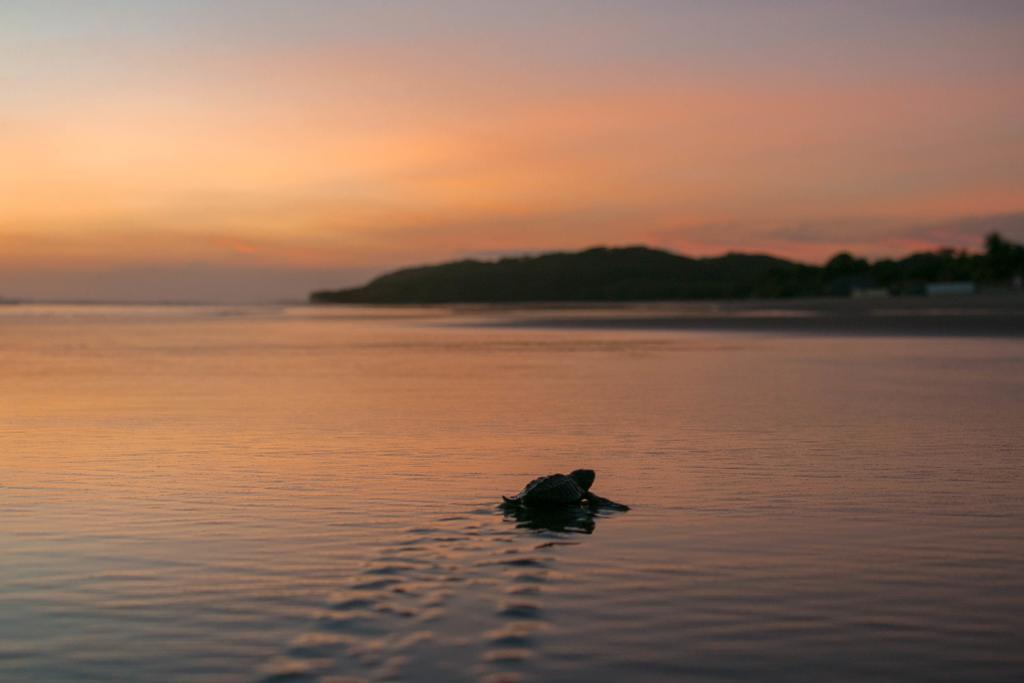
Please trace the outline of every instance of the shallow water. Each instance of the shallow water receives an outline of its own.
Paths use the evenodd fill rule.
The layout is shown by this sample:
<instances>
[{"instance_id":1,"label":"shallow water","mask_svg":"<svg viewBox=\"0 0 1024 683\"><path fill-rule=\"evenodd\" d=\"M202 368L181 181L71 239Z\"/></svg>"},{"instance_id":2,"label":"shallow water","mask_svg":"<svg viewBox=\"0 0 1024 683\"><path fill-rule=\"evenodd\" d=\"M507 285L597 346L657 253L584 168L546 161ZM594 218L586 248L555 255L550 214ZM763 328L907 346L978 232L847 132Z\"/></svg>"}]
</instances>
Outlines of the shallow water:
<instances>
[{"instance_id":1,"label":"shallow water","mask_svg":"<svg viewBox=\"0 0 1024 683\"><path fill-rule=\"evenodd\" d=\"M0 306L0 680L376 681L1019 680L1024 676L1024 409L1024 339L861 336L473 326L473 319L436 309ZM564 519L517 519L494 504L537 474L584 466L597 469L596 492L634 506L630 512Z\"/></svg>"}]
</instances>

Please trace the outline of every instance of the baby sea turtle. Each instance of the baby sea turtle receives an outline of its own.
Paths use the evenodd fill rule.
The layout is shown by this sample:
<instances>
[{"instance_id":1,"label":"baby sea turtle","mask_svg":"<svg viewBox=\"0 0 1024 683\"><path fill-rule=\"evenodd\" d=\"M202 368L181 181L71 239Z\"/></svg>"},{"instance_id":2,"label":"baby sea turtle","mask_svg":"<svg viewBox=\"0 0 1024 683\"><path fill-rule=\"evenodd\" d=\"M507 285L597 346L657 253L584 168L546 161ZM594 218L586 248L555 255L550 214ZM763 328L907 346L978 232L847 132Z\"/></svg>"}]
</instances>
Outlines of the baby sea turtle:
<instances>
[{"instance_id":1,"label":"baby sea turtle","mask_svg":"<svg viewBox=\"0 0 1024 683\"><path fill-rule=\"evenodd\" d=\"M505 504L519 506L536 508L586 504L592 506L607 507L619 510L629 510L628 506L616 503L593 493L590 490L596 476L594 470L580 469L565 475L560 473L536 478L527 484L521 492L511 497L503 497Z\"/></svg>"}]
</instances>

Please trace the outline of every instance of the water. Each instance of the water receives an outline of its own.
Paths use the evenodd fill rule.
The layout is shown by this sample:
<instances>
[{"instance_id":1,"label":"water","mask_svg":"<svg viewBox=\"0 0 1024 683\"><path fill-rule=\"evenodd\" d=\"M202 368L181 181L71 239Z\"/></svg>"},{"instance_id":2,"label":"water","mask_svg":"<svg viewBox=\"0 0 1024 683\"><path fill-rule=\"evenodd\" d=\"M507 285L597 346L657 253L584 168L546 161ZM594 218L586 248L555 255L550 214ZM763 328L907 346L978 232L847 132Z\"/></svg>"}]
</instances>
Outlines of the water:
<instances>
[{"instance_id":1,"label":"water","mask_svg":"<svg viewBox=\"0 0 1024 683\"><path fill-rule=\"evenodd\" d=\"M418 309L0 306L0 680L341 681L1021 680L1024 675L1024 478L1022 471L1024 339L1003 337L904 337L482 326L471 324L486 313ZM596 468L596 492L634 506L629 512L549 522L503 516L494 503L539 473Z\"/></svg>"}]
</instances>

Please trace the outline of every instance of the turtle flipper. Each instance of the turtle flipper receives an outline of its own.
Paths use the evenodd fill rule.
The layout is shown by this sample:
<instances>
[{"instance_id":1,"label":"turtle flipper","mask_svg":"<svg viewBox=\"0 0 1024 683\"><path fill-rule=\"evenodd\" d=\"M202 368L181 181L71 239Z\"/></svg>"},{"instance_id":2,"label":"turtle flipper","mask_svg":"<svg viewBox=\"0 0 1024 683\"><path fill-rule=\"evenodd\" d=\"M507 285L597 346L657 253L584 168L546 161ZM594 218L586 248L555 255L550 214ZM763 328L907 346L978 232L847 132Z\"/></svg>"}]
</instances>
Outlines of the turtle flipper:
<instances>
[{"instance_id":1,"label":"turtle flipper","mask_svg":"<svg viewBox=\"0 0 1024 683\"><path fill-rule=\"evenodd\" d=\"M612 509L620 511L626 511L630 509L627 505L621 504L615 502L597 495L588 491L585 497L587 504L592 507L599 507Z\"/></svg>"}]
</instances>

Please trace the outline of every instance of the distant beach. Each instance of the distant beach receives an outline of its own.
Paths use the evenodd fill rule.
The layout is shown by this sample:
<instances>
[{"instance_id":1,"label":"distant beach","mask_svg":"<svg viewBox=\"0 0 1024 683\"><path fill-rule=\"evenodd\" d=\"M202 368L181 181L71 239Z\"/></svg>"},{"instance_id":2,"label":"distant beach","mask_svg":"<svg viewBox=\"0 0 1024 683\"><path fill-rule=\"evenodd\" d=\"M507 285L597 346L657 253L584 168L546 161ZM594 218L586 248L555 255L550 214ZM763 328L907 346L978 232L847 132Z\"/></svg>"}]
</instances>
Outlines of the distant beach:
<instances>
[{"instance_id":1,"label":"distant beach","mask_svg":"<svg viewBox=\"0 0 1024 683\"><path fill-rule=\"evenodd\" d=\"M932 297L899 297L876 299L834 298L619 304L560 304L467 306L456 308L465 316L474 316L474 325L521 328L639 330L692 330L830 335L911 336L1024 336L1024 295L1012 291L964 296Z\"/></svg>"}]
</instances>

